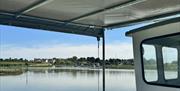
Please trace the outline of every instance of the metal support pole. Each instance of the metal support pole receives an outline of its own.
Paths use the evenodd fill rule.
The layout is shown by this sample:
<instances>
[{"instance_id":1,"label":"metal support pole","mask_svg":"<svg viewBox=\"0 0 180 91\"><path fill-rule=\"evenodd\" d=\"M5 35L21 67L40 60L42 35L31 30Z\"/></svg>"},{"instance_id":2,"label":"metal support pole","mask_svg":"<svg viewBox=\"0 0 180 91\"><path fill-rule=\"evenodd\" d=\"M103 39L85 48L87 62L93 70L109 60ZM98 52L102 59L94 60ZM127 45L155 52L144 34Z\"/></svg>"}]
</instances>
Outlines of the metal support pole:
<instances>
[{"instance_id":1,"label":"metal support pole","mask_svg":"<svg viewBox=\"0 0 180 91\"><path fill-rule=\"evenodd\" d=\"M106 65L105 60L105 30L103 30L102 37L102 54L103 64L102 62L103 75L102 74L103 78L102 76L103 80L103 91L105 91L105 63Z\"/></svg>"},{"instance_id":2,"label":"metal support pole","mask_svg":"<svg viewBox=\"0 0 180 91\"><path fill-rule=\"evenodd\" d=\"M180 45L178 48L178 78L180 82Z\"/></svg>"}]
</instances>

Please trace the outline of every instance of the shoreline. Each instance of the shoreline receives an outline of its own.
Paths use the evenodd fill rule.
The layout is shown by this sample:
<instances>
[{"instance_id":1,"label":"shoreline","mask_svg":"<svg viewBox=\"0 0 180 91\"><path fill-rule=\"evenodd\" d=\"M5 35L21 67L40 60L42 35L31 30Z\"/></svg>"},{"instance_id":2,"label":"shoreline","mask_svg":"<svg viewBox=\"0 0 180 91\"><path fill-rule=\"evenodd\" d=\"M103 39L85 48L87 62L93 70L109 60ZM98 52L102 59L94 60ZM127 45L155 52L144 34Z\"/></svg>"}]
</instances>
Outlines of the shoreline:
<instances>
[{"instance_id":1,"label":"shoreline","mask_svg":"<svg viewBox=\"0 0 180 91\"><path fill-rule=\"evenodd\" d=\"M0 67L0 76L13 76L20 75L28 71L35 70L59 70L57 69L62 70L75 70L80 71L80 70L84 71L82 70L93 71L101 71L102 68L97 68L83 67L69 67L65 66L67 67L30 67L26 68L28 67L16 68L6 68L8 67L4 68ZM130 71L129 70L133 71L133 69L117 69L107 68L106 71L120 71L118 70L123 71L128 71L126 70Z\"/></svg>"}]
</instances>

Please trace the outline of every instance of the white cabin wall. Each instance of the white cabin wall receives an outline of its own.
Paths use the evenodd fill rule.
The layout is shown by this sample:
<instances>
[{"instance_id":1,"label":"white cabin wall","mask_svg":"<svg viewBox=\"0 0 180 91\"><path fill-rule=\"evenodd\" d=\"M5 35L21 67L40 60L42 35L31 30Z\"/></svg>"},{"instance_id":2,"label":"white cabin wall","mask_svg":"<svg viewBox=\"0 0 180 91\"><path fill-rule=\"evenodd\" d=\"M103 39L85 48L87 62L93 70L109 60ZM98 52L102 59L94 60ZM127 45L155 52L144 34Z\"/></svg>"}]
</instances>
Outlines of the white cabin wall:
<instances>
[{"instance_id":1,"label":"white cabin wall","mask_svg":"<svg viewBox=\"0 0 180 91\"><path fill-rule=\"evenodd\" d=\"M142 31L138 31L140 32L133 33L132 38L133 36L133 45L134 53L135 67L136 83L137 87L137 91L180 91L180 88L166 87L162 86L150 85L146 83L143 81L142 72L142 66L141 59L140 46L141 42L145 39L155 37L169 34L176 33L180 32L180 22L178 23L167 24L169 25L167 26L161 26L149 29Z\"/></svg>"}]
</instances>

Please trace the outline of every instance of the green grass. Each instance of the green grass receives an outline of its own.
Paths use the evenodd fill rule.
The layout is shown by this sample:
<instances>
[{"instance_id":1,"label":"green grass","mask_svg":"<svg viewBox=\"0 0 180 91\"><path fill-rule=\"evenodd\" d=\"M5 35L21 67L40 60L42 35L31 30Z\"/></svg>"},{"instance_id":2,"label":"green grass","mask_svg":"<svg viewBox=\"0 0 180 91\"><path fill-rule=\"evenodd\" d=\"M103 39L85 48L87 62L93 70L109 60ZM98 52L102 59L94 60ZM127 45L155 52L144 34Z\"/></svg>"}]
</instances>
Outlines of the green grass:
<instances>
[{"instance_id":1,"label":"green grass","mask_svg":"<svg viewBox=\"0 0 180 91\"><path fill-rule=\"evenodd\" d=\"M27 62L29 63L23 62L0 62L0 66L3 67L23 67L27 66L34 67L51 67L52 65L53 64L43 62L41 63L37 63Z\"/></svg>"},{"instance_id":2,"label":"green grass","mask_svg":"<svg viewBox=\"0 0 180 91\"><path fill-rule=\"evenodd\" d=\"M30 67L49 67L54 66L52 64L48 63L31 63L27 65Z\"/></svg>"}]
</instances>

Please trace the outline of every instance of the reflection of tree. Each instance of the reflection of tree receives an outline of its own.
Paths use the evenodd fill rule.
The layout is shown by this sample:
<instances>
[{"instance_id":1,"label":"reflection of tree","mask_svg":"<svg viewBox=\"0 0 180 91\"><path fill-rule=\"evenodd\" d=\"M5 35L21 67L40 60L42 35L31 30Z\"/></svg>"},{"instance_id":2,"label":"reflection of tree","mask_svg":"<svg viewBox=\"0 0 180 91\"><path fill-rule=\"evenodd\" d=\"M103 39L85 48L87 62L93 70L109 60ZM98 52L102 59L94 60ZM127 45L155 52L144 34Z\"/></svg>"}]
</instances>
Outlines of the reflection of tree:
<instances>
[{"instance_id":1,"label":"reflection of tree","mask_svg":"<svg viewBox=\"0 0 180 91\"><path fill-rule=\"evenodd\" d=\"M178 64L178 61L172 61L171 64Z\"/></svg>"},{"instance_id":2,"label":"reflection of tree","mask_svg":"<svg viewBox=\"0 0 180 91\"><path fill-rule=\"evenodd\" d=\"M178 68L178 61L173 61L169 63L168 62L164 63L164 69L167 70L176 70L177 72Z\"/></svg>"},{"instance_id":3,"label":"reflection of tree","mask_svg":"<svg viewBox=\"0 0 180 91\"><path fill-rule=\"evenodd\" d=\"M156 69L157 71L157 64L155 59L148 59L148 60L144 58L143 60L145 69L150 69L148 70ZM164 70L177 70L178 66L178 61L173 61L169 62L164 62Z\"/></svg>"},{"instance_id":4,"label":"reflection of tree","mask_svg":"<svg viewBox=\"0 0 180 91\"><path fill-rule=\"evenodd\" d=\"M54 73L58 74L56 73L61 74L65 74L73 76L73 77L77 77L79 75L90 76L91 77L97 74L98 72L98 70L91 70L77 69L53 69L54 71Z\"/></svg>"},{"instance_id":5,"label":"reflection of tree","mask_svg":"<svg viewBox=\"0 0 180 91\"><path fill-rule=\"evenodd\" d=\"M51 69L48 69L47 72L50 73L54 73L55 70Z\"/></svg>"},{"instance_id":6,"label":"reflection of tree","mask_svg":"<svg viewBox=\"0 0 180 91\"><path fill-rule=\"evenodd\" d=\"M147 60L146 58L143 58L144 66L145 69L148 70L146 69L151 70L156 70L157 68L157 64L155 59L151 59L153 58Z\"/></svg>"},{"instance_id":7,"label":"reflection of tree","mask_svg":"<svg viewBox=\"0 0 180 91\"><path fill-rule=\"evenodd\" d=\"M150 65L155 64L156 64L156 60L151 58L151 59L148 60L144 58L144 64Z\"/></svg>"},{"instance_id":8,"label":"reflection of tree","mask_svg":"<svg viewBox=\"0 0 180 91\"><path fill-rule=\"evenodd\" d=\"M33 69L29 68L28 71L33 73L36 74L45 74L47 70L48 69L39 69L41 68L37 69Z\"/></svg>"}]
</instances>

